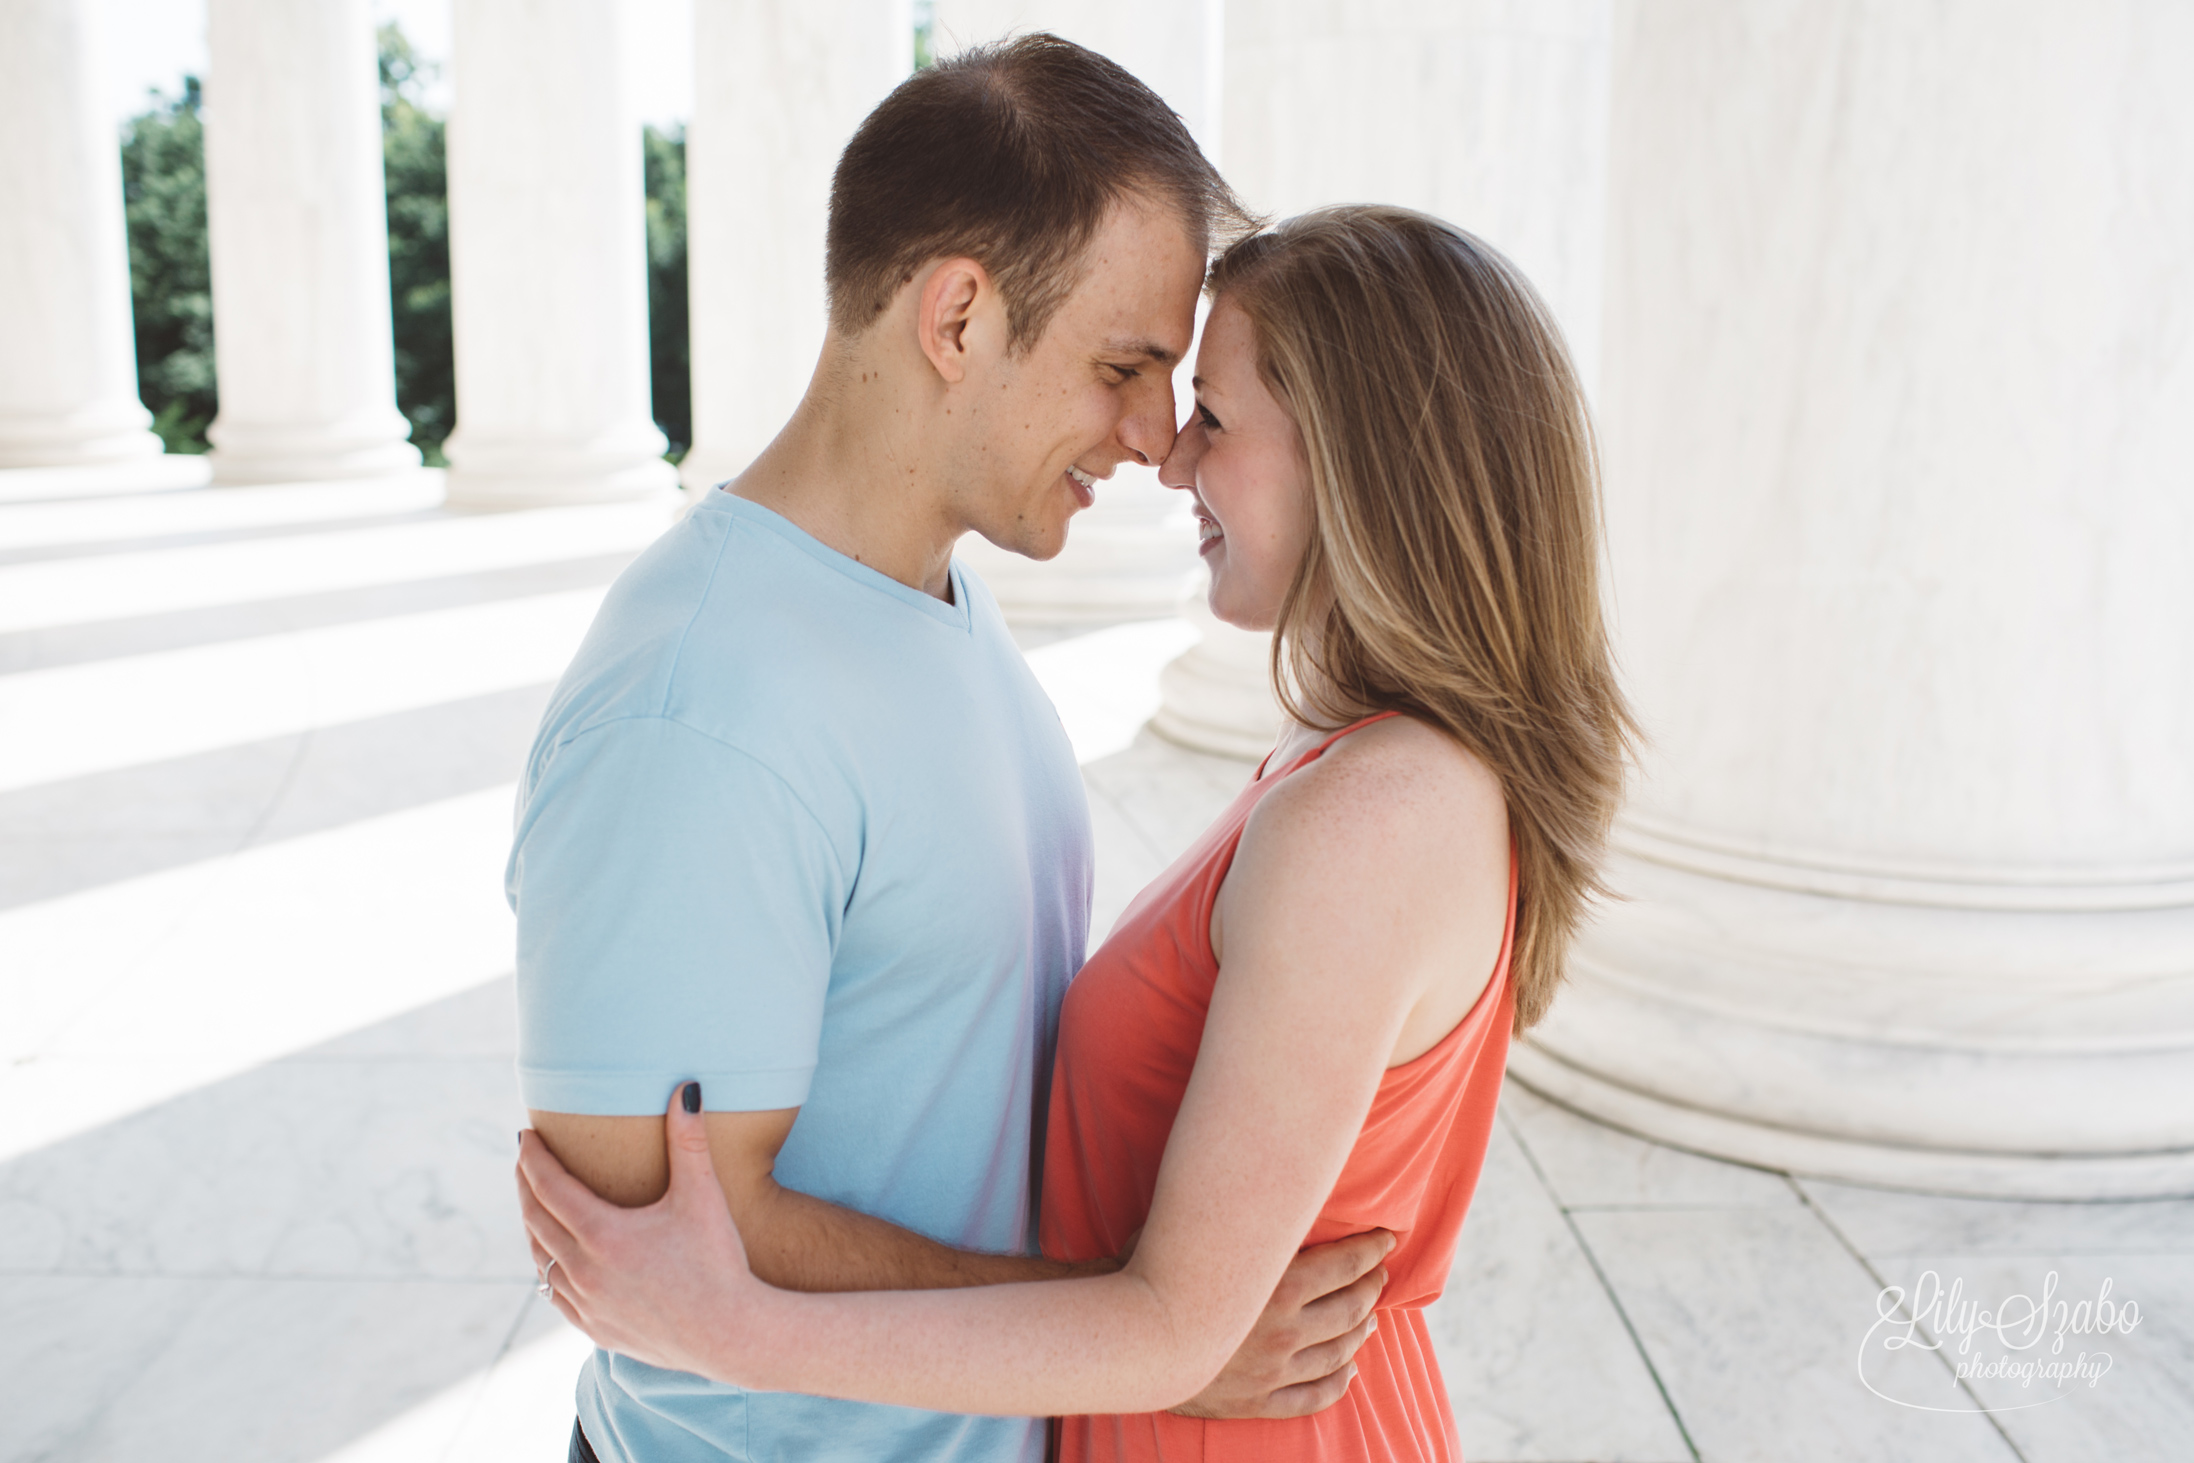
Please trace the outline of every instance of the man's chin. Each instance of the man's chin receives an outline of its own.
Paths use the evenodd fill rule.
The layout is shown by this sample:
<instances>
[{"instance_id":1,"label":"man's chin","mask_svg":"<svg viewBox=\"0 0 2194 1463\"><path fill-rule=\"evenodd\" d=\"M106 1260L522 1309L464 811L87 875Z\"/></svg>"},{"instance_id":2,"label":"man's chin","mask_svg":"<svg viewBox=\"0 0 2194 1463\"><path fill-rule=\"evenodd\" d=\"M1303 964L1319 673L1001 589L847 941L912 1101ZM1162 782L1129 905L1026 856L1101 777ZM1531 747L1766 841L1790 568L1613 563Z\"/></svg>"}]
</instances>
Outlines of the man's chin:
<instances>
[{"instance_id":1,"label":"man's chin","mask_svg":"<svg viewBox=\"0 0 2194 1463\"><path fill-rule=\"evenodd\" d=\"M1052 560L1062 552L1067 543L1067 524L1063 521L1053 525L1033 527L1024 522L1013 524L1008 530L995 533L979 529L980 535L998 548L1038 562Z\"/></svg>"}]
</instances>

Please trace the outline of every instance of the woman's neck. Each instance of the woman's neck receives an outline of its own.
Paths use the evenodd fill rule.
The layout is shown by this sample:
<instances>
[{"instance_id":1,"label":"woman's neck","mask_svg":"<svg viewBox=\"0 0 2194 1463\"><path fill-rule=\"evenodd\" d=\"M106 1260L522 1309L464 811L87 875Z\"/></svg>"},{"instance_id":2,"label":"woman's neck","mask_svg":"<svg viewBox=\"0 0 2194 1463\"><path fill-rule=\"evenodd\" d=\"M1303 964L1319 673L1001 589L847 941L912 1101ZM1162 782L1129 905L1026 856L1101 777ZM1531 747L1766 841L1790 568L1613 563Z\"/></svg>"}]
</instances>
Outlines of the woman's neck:
<instances>
[{"instance_id":1,"label":"woman's neck","mask_svg":"<svg viewBox=\"0 0 2194 1463\"><path fill-rule=\"evenodd\" d=\"M1284 715L1270 764L1274 768L1285 767L1355 719L1351 717L1335 718L1334 714L1324 709L1332 705L1336 698L1324 693L1326 689L1309 657L1291 658L1295 666L1302 670L1304 678L1295 688L1296 714Z\"/></svg>"}]
</instances>

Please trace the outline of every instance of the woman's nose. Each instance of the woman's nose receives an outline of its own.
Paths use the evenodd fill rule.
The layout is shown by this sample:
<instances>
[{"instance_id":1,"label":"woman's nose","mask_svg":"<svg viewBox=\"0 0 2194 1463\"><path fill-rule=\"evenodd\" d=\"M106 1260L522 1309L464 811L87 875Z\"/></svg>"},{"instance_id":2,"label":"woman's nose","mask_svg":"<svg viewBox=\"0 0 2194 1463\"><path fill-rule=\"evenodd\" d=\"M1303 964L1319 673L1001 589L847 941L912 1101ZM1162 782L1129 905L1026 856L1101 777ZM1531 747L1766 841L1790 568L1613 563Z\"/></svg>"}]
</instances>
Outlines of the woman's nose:
<instances>
[{"instance_id":1,"label":"woman's nose","mask_svg":"<svg viewBox=\"0 0 2194 1463\"><path fill-rule=\"evenodd\" d=\"M1196 467L1209 441L1201 424L1192 417L1189 423L1180 429L1170 451L1159 466L1158 479L1161 485L1181 489L1193 489L1196 484Z\"/></svg>"}]
</instances>

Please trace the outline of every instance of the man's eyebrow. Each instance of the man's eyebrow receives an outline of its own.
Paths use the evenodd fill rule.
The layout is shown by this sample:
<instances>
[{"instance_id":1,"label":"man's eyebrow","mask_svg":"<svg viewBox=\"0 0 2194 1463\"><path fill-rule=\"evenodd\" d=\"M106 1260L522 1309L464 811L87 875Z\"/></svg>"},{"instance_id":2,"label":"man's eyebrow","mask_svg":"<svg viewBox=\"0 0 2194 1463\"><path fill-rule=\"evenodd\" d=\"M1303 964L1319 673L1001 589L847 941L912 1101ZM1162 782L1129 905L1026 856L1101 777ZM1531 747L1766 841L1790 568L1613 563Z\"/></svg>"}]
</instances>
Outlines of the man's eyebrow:
<instances>
[{"instance_id":1,"label":"man's eyebrow","mask_svg":"<svg viewBox=\"0 0 2194 1463\"><path fill-rule=\"evenodd\" d=\"M1139 356L1159 364L1170 365L1179 359L1178 353L1148 339L1116 338L1106 341L1104 348L1109 352Z\"/></svg>"}]
</instances>

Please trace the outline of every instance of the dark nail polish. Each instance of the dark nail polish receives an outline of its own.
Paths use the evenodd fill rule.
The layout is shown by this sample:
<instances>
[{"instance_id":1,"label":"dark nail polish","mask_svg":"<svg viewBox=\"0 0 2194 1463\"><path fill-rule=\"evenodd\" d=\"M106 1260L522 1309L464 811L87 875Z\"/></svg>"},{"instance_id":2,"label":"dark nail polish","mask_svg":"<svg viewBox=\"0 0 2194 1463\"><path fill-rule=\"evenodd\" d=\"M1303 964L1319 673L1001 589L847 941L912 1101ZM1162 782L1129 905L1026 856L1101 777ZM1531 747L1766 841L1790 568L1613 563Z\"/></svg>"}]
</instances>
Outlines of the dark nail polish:
<instances>
[{"instance_id":1,"label":"dark nail polish","mask_svg":"<svg viewBox=\"0 0 2194 1463\"><path fill-rule=\"evenodd\" d=\"M689 1082L684 1086L682 1097L685 1111L690 1114L696 1114L701 1111L702 1099L701 1085L697 1082Z\"/></svg>"},{"instance_id":2,"label":"dark nail polish","mask_svg":"<svg viewBox=\"0 0 2194 1463\"><path fill-rule=\"evenodd\" d=\"M524 1139L524 1130L517 1130L517 1146L522 1153Z\"/></svg>"}]
</instances>

